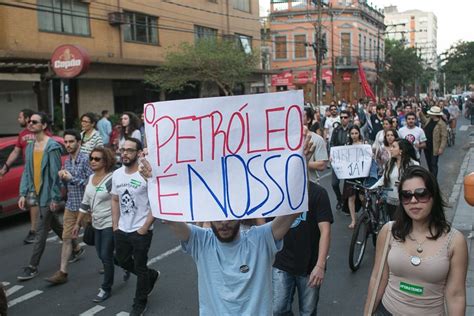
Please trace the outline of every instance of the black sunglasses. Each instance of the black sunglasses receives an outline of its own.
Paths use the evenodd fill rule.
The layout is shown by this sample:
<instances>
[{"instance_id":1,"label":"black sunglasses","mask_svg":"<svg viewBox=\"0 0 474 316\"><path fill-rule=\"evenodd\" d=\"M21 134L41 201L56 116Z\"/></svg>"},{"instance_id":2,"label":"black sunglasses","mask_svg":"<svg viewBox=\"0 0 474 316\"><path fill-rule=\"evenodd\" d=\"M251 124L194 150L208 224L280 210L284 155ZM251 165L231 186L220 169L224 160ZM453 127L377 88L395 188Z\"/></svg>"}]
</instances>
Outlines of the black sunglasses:
<instances>
[{"instance_id":1,"label":"black sunglasses","mask_svg":"<svg viewBox=\"0 0 474 316\"><path fill-rule=\"evenodd\" d=\"M35 125L37 124L42 122L35 120L31 120L27 123L34 125Z\"/></svg>"},{"instance_id":2,"label":"black sunglasses","mask_svg":"<svg viewBox=\"0 0 474 316\"><path fill-rule=\"evenodd\" d=\"M103 158L101 157L96 157L90 156L89 158L89 162L90 161L100 162Z\"/></svg>"},{"instance_id":3,"label":"black sunglasses","mask_svg":"<svg viewBox=\"0 0 474 316\"><path fill-rule=\"evenodd\" d=\"M409 204L414 196L417 202L425 203L428 202L431 197L431 193L429 192L427 188L419 188L414 190L414 192L413 192L406 190L402 190L401 193L401 200L403 204Z\"/></svg>"}]
</instances>

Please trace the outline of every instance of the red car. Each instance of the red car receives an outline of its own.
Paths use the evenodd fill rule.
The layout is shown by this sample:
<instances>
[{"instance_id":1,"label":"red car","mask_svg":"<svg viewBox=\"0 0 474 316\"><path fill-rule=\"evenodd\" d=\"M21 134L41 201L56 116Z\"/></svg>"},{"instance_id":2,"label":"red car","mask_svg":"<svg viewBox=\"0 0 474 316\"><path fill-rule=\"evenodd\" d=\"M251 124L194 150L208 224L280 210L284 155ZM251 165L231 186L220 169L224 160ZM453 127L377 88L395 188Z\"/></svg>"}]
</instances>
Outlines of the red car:
<instances>
[{"instance_id":1,"label":"red car","mask_svg":"<svg viewBox=\"0 0 474 316\"><path fill-rule=\"evenodd\" d=\"M19 209L17 204L19 192L20 182L24 167L24 163L23 156L20 156L12 165L9 171L0 181L0 218L23 212L23 210ZM14 148L18 137L0 137L0 166L3 166L7 159L10 153ZM53 136L54 139L61 144L63 148L62 160L63 164L67 156L67 153L64 147L64 142L61 137Z\"/></svg>"}]
</instances>

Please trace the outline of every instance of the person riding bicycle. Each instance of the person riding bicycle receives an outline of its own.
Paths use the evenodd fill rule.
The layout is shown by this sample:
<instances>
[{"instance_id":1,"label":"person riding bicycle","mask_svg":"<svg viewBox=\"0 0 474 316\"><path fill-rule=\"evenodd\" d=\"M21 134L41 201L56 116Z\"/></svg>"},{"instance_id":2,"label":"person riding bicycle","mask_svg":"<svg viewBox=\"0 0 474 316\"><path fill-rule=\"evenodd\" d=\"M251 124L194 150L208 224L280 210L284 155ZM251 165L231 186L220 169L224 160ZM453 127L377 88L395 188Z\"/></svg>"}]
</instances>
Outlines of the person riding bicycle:
<instances>
[{"instance_id":1,"label":"person riding bicycle","mask_svg":"<svg viewBox=\"0 0 474 316\"><path fill-rule=\"evenodd\" d=\"M402 139L396 139L390 147L391 159L385 164L383 176L369 189L374 189L378 187L383 186L387 192L387 196L385 201L387 212L391 220L393 220L396 209L399 204L398 193L398 187L399 181L402 176L405 169L413 165L419 165L419 163L416 159L416 155L414 147L408 140Z\"/></svg>"}]
</instances>

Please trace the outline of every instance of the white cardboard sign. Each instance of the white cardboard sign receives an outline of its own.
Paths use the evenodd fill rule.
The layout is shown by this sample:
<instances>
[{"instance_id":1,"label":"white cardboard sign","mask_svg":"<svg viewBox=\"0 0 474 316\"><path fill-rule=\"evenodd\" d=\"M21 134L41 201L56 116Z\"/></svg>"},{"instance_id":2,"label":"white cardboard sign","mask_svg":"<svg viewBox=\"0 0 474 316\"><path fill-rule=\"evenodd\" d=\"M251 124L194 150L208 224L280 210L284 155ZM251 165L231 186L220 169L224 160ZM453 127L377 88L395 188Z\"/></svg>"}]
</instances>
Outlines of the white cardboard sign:
<instances>
[{"instance_id":1,"label":"white cardboard sign","mask_svg":"<svg viewBox=\"0 0 474 316\"><path fill-rule=\"evenodd\" d=\"M307 211L308 205L306 161L303 152L303 91L290 91L276 93L158 102L144 105L145 128L149 154L147 158L152 166L153 176L148 182L148 193L153 215L158 218L174 221L205 221L228 220L276 216Z\"/></svg>"},{"instance_id":2,"label":"white cardboard sign","mask_svg":"<svg viewBox=\"0 0 474 316\"><path fill-rule=\"evenodd\" d=\"M331 159L331 165L338 179L352 179L366 177L369 175L373 155L371 146L367 144L361 145L352 145L331 147L330 155Z\"/></svg>"}]
</instances>

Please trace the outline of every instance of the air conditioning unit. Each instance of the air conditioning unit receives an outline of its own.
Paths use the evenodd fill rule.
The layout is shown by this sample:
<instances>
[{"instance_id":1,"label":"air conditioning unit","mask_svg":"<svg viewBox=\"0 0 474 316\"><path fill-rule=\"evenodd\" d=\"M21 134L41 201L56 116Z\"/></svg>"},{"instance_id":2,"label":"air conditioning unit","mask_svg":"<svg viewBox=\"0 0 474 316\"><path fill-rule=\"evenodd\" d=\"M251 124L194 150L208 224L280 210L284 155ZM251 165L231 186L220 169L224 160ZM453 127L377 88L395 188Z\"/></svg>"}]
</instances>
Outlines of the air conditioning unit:
<instances>
[{"instance_id":1,"label":"air conditioning unit","mask_svg":"<svg viewBox=\"0 0 474 316\"><path fill-rule=\"evenodd\" d=\"M127 18L124 12L111 12L109 13L108 14L108 20L109 24L115 26L125 24L127 23Z\"/></svg>"}]
</instances>

